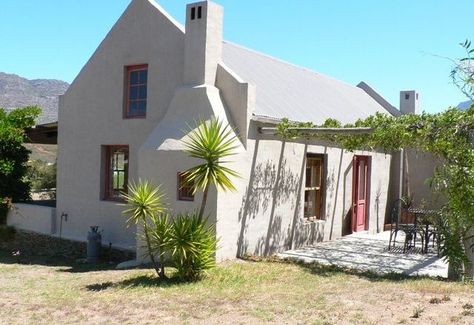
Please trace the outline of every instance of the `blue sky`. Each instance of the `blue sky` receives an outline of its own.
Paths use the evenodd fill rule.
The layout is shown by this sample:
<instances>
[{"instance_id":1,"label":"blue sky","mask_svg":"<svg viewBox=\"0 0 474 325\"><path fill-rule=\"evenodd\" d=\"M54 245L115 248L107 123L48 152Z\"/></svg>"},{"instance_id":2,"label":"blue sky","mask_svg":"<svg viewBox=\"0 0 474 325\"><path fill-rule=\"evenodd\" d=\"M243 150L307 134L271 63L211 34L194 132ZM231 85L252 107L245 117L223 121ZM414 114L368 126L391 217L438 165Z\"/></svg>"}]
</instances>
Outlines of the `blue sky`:
<instances>
[{"instance_id":1,"label":"blue sky","mask_svg":"<svg viewBox=\"0 0 474 325\"><path fill-rule=\"evenodd\" d=\"M466 39L474 40L474 30L472 26L474 7L474 0L399 0L395 1L365 0L351 1L341 0L215 0L225 7L225 39L354 84L362 80L366 81L394 105L398 107L398 90L417 89L421 94L421 108L429 112L437 112L466 99L451 83L449 76L452 63L444 57L455 58L461 57L463 53L458 43ZM71 82L127 6L130 0L35 0L8 1L3 0L0 9L0 38L2 46L0 52L0 71L18 74L28 78L54 78ZM185 4L193 1L177 0L158 0L159 4L182 23L184 19Z\"/></svg>"}]
</instances>

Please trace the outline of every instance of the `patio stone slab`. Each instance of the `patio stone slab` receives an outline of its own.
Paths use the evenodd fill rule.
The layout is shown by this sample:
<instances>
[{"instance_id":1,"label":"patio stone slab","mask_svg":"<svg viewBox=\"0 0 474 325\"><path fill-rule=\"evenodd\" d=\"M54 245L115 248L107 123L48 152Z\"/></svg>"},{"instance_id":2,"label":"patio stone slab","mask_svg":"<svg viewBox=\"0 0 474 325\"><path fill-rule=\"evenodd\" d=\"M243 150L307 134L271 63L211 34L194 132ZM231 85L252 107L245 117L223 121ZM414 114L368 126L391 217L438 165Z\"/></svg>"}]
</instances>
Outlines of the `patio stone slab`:
<instances>
[{"instance_id":1,"label":"patio stone slab","mask_svg":"<svg viewBox=\"0 0 474 325\"><path fill-rule=\"evenodd\" d=\"M315 262L325 265L332 265L366 271L372 271L380 274L393 273L402 273L410 276L423 275L435 277L447 277L448 265L434 254L436 253L422 254L413 252L403 253L401 248L397 247L393 251L388 251L388 246L389 232L385 232L374 235L370 235L365 233L359 233L343 237L342 239L335 240L319 243L318 245L287 251L278 255L283 258L294 258L308 263ZM399 243L403 243L402 238L400 238Z\"/></svg>"}]
</instances>

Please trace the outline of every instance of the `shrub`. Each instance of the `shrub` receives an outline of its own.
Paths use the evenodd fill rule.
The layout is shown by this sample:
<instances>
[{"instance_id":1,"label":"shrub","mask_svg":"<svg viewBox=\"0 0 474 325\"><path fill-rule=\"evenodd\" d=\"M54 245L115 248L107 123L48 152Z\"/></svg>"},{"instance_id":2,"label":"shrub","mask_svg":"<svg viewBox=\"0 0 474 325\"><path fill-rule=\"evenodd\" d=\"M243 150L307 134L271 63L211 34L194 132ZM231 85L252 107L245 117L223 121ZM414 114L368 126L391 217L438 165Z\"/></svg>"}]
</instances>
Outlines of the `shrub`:
<instances>
[{"instance_id":1,"label":"shrub","mask_svg":"<svg viewBox=\"0 0 474 325\"><path fill-rule=\"evenodd\" d=\"M13 227L4 225L0 225L0 241L9 241L14 239L16 233L16 229Z\"/></svg>"},{"instance_id":2,"label":"shrub","mask_svg":"<svg viewBox=\"0 0 474 325\"><path fill-rule=\"evenodd\" d=\"M207 270L215 266L215 254L218 240L212 227L207 225L207 219L200 216L199 214L194 213L192 214L178 214L174 219L171 225L170 237L168 244L170 251L172 266L177 269L177 275L181 278L187 280L193 280L198 278Z\"/></svg>"},{"instance_id":3,"label":"shrub","mask_svg":"<svg viewBox=\"0 0 474 325\"><path fill-rule=\"evenodd\" d=\"M154 256L158 256L162 265L163 273L164 275L164 263L165 257L169 252L170 248L171 230L171 224L169 221L168 215L165 213L158 213L150 216L149 225L147 229L150 242L150 254Z\"/></svg>"},{"instance_id":4,"label":"shrub","mask_svg":"<svg viewBox=\"0 0 474 325\"><path fill-rule=\"evenodd\" d=\"M57 167L56 163L50 164L40 160L33 160L28 163L28 168L27 179L30 181L32 190L39 191L48 190L56 188L56 175ZM54 198L54 194L49 197L50 198Z\"/></svg>"}]
</instances>

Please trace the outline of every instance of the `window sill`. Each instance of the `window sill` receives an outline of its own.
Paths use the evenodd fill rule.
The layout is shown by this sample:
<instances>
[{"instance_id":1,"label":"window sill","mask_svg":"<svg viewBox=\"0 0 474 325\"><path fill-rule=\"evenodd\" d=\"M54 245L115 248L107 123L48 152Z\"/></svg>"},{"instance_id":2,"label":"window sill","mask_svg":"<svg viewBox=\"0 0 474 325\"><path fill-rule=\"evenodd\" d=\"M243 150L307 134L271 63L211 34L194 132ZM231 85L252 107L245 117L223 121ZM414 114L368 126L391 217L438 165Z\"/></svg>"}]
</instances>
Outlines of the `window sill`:
<instances>
[{"instance_id":1,"label":"window sill","mask_svg":"<svg viewBox=\"0 0 474 325\"><path fill-rule=\"evenodd\" d=\"M135 120L146 119L146 116L124 116L123 119L126 120Z\"/></svg>"},{"instance_id":2,"label":"window sill","mask_svg":"<svg viewBox=\"0 0 474 325\"><path fill-rule=\"evenodd\" d=\"M319 223L323 224L327 222L326 221L325 219L307 218L302 218L303 224L312 224Z\"/></svg>"},{"instance_id":3,"label":"window sill","mask_svg":"<svg viewBox=\"0 0 474 325\"><path fill-rule=\"evenodd\" d=\"M182 198L178 198L178 200L176 201L183 202L194 202L194 199L188 199Z\"/></svg>"}]
</instances>

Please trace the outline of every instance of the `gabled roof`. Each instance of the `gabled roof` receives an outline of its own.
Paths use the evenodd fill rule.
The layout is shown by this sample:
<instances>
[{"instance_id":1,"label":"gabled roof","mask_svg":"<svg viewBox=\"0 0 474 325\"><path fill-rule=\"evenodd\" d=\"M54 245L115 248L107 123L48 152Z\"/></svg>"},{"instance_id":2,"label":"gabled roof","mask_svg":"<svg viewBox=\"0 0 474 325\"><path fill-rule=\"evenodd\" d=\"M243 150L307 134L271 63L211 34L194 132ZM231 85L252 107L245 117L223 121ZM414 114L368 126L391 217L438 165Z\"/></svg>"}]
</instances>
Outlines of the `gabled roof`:
<instances>
[{"instance_id":1,"label":"gabled roof","mask_svg":"<svg viewBox=\"0 0 474 325\"><path fill-rule=\"evenodd\" d=\"M311 121L319 125L328 118L338 119L342 123L350 123L378 112L390 114L388 111L362 89L346 83L299 66L293 65L229 42L224 41L223 52L223 62L246 82L250 82L256 86L256 107L253 115L274 119L288 118L295 121Z\"/></svg>"}]
</instances>

